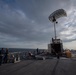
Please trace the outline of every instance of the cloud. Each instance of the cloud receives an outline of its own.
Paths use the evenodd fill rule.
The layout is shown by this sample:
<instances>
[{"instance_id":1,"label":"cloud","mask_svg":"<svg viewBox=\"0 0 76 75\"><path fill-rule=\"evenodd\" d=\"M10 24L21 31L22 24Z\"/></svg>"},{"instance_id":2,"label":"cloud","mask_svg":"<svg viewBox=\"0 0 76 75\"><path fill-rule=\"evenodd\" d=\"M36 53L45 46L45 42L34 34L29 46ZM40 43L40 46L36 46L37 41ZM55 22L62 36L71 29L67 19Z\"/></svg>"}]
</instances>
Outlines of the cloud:
<instances>
[{"instance_id":1,"label":"cloud","mask_svg":"<svg viewBox=\"0 0 76 75\"><path fill-rule=\"evenodd\" d=\"M1 36L0 34L1 44L0 42L1 48L4 44L5 47L27 47L34 48L38 47L43 48L47 48L47 45L50 41L53 36L54 38L54 30L53 23L50 22L48 18L49 15L54 11L61 8L65 9L68 15L67 18L64 18L58 19L58 25L56 25L57 33L58 38L60 38L65 42L70 41L74 41L76 36L75 33L76 31L75 26L76 20L75 22L76 15L76 11L74 6L75 6L74 0L73 1L59 0L58 1L54 0L53 1L49 0L48 1L44 0L45 1L40 0L36 1L38 0L28 0L30 1L26 0L1 0L0 3L1 4L0 7L0 32Z\"/></svg>"},{"instance_id":2,"label":"cloud","mask_svg":"<svg viewBox=\"0 0 76 75\"><path fill-rule=\"evenodd\" d=\"M69 14L66 20L67 21L63 23L62 21L63 26L62 24L63 32L62 30L59 34L64 41L65 42L69 41L68 42L76 41L76 36L75 31L76 33L76 27L75 29L76 25L75 26L76 22L75 20L76 18L76 11L74 7L72 8L74 9L70 9L68 12ZM70 12L69 13L69 11L70 11Z\"/></svg>"},{"instance_id":3,"label":"cloud","mask_svg":"<svg viewBox=\"0 0 76 75\"><path fill-rule=\"evenodd\" d=\"M49 32L50 34L50 29L48 28L49 29L44 29L47 27L43 26L44 27L40 26L42 27L38 26L38 22L37 24L34 20L29 19L26 15L22 10L14 9L11 10L9 6L7 8L3 8L1 14L0 12L0 17L3 17L1 18L0 19L0 28L1 38L2 36L3 38L2 34L5 35L5 36L4 36L6 40L8 41L4 41L4 39L3 40L3 42L7 42L8 45L11 41L12 44L15 44L17 41L18 43L22 41L22 42L26 42L25 41L29 43L30 41L33 42L37 42L42 41L43 43L43 40L41 39L48 40L46 39L47 37L45 33L49 34L47 33ZM8 37L9 38L11 39L9 40L10 39L6 39ZM7 35L9 36L6 37L6 34ZM15 39L16 37L16 41ZM12 40L13 38L13 42Z\"/></svg>"}]
</instances>

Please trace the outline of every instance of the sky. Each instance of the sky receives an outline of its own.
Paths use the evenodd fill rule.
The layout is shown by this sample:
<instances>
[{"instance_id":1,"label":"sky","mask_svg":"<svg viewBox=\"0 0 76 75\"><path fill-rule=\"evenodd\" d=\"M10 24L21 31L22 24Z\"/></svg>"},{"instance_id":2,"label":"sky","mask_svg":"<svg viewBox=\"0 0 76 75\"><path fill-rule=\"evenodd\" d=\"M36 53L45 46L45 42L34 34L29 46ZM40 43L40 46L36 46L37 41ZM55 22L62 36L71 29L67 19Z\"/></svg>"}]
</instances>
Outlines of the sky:
<instances>
[{"instance_id":1,"label":"sky","mask_svg":"<svg viewBox=\"0 0 76 75\"><path fill-rule=\"evenodd\" d=\"M56 26L57 34L57 38L60 38L63 42L63 47L66 48L72 49L76 49L76 45L75 47L76 41L76 19L75 21L76 17L76 0L0 0L0 47L13 48L36 48L47 49L48 47L47 45L49 44L52 37L54 38L54 30L53 23L50 22L48 18L50 14L59 9L64 9L66 12L67 13L67 17L64 17L57 19L58 23Z\"/></svg>"}]
</instances>

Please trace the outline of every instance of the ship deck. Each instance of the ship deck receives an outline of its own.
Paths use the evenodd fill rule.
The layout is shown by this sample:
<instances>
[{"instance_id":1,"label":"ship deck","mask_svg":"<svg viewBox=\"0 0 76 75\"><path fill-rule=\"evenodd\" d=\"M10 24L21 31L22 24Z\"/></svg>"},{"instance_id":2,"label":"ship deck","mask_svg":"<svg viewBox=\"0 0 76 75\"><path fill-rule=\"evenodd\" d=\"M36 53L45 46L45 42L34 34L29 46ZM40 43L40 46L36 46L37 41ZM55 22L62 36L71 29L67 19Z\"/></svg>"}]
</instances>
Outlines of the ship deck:
<instances>
[{"instance_id":1,"label":"ship deck","mask_svg":"<svg viewBox=\"0 0 76 75\"><path fill-rule=\"evenodd\" d=\"M21 61L17 63L12 63L2 64L0 67L0 75L76 75L76 60L74 59L64 59L60 58L59 60L57 59L53 59L39 60L29 60Z\"/></svg>"}]
</instances>

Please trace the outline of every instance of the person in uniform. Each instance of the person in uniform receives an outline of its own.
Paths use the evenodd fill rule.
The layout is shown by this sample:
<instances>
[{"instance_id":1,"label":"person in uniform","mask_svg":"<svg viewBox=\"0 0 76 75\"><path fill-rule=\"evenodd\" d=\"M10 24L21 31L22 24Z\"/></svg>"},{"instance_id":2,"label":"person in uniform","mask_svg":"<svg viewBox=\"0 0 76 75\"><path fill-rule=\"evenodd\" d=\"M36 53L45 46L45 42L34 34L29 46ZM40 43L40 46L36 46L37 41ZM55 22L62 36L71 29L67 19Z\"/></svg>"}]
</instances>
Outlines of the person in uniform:
<instances>
[{"instance_id":1,"label":"person in uniform","mask_svg":"<svg viewBox=\"0 0 76 75\"><path fill-rule=\"evenodd\" d=\"M7 63L8 61L8 49L6 47L5 57L4 58L4 62Z\"/></svg>"},{"instance_id":2,"label":"person in uniform","mask_svg":"<svg viewBox=\"0 0 76 75\"><path fill-rule=\"evenodd\" d=\"M0 50L0 66L3 62L4 63L5 52L3 48Z\"/></svg>"}]
</instances>

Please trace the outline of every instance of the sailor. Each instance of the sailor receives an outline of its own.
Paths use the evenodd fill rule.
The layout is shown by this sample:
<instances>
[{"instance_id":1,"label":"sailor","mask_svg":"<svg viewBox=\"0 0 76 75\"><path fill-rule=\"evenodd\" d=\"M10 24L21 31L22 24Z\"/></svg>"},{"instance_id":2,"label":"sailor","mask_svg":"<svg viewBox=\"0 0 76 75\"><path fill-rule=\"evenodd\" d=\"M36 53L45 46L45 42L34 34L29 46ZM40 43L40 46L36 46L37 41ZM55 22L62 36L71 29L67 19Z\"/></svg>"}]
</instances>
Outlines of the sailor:
<instances>
[{"instance_id":1,"label":"sailor","mask_svg":"<svg viewBox=\"0 0 76 75\"><path fill-rule=\"evenodd\" d=\"M0 52L0 66L2 63L2 58L1 49Z\"/></svg>"},{"instance_id":2,"label":"sailor","mask_svg":"<svg viewBox=\"0 0 76 75\"><path fill-rule=\"evenodd\" d=\"M57 57L57 59L60 59L60 53L58 53L60 52L56 53Z\"/></svg>"},{"instance_id":3,"label":"sailor","mask_svg":"<svg viewBox=\"0 0 76 75\"><path fill-rule=\"evenodd\" d=\"M8 49L6 47L5 57L4 58L4 62L7 63L8 59Z\"/></svg>"},{"instance_id":4,"label":"sailor","mask_svg":"<svg viewBox=\"0 0 76 75\"><path fill-rule=\"evenodd\" d=\"M5 52L3 48L0 50L0 65L5 62L4 61Z\"/></svg>"}]
</instances>

